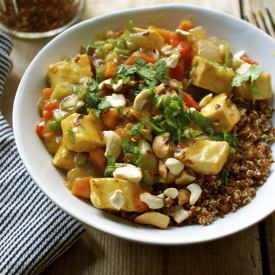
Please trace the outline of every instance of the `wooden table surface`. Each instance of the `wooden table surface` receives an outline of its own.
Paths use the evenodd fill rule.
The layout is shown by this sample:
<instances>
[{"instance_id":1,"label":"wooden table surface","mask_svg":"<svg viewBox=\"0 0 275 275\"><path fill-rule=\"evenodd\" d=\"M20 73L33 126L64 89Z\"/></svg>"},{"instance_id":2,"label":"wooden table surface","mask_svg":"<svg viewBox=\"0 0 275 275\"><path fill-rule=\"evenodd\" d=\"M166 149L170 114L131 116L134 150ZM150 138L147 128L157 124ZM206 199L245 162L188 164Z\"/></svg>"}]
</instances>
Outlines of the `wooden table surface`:
<instances>
[{"instance_id":1,"label":"wooden table surface","mask_svg":"<svg viewBox=\"0 0 275 275\"><path fill-rule=\"evenodd\" d=\"M69 274L108 274L117 275L148 274L152 275L157 274L206 274L213 275L218 274L227 275L275 274L275 213L263 221L241 232L229 237L203 244L178 247L160 247L138 244L123 240L92 229L88 228L81 238L66 252L45 270L44 275ZM240 4L239 0L190 0L186 1L140 0L87 0L83 18L88 18L127 8L166 3L179 2L190 3L223 11L238 17L242 14L268 5L275 14L275 0L243 0ZM1 110L10 122L14 97L19 82L27 66L35 55L48 40L46 39L33 41L14 39L15 46L12 55L14 63L13 72L8 81L1 103Z\"/></svg>"}]
</instances>

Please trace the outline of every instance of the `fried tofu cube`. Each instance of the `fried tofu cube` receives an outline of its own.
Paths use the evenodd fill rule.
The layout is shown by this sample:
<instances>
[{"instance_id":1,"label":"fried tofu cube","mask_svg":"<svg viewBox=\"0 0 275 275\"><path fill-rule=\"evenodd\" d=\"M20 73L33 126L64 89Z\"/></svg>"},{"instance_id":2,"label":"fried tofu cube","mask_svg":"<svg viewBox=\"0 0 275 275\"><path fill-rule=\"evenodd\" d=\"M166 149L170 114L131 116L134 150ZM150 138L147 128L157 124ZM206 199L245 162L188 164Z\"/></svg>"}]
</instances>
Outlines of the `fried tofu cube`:
<instances>
[{"instance_id":1,"label":"fried tofu cube","mask_svg":"<svg viewBox=\"0 0 275 275\"><path fill-rule=\"evenodd\" d=\"M53 164L57 167L67 171L71 170L74 166L74 162L75 152L68 150L65 146L63 142L62 142L57 151L53 159Z\"/></svg>"},{"instance_id":2,"label":"fried tofu cube","mask_svg":"<svg viewBox=\"0 0 275 275\"><path fill-rule=\"evenodd\" d=\"M121 179L113 178L91 178L90 183L91 194L90 197L92 204L96 207L102 209L117 210L121 210L129 212L138 212L141 210L136 206L135 202L138 197L138 195L141 191L140 184Z\"/></svg>"},{"instance_id":3,"label":"fried tofu cube","mask_svg":"<svg viewBox=\"0 0 275 275\"><path fill-rule=\"evenodd\" d=\"M63 134L63 140L64 144L68 150L71 150L77 152L89 152L95 147L101 147L105 146L103 139L102 129L99 121L91 114L85 115L81 115L77 113L73 113L61 121L61 126Z\"/></svg>"},{"instance_id":4,"label":"fried tofu cube","mask_svg":"<svg viewBox=\"0 0 275 275\"><path fill-rule=\"evenodd\" d=\"M144 48L153 50L154 49L160 49L164 44L164 40L161 35L154 30L150 29L133 28L134 33L131 33L127 39L127 47L132 51L136 50L140 48Z\"/></svg>"},{"instance_id":5,"label":"fried tofu cube","mask_svg":"<svg viewBox=\"0 0 275 275\"><path fill-rule=\"evenodd\" d=\"M223 93L230 94L232 90L231 83L235 75L234 71L230 68L211 62L204 58L197 56L195 56L192 61L192 67L193 67L191 75L191 80L193 85L206 89L218 94Z\"/></svg>"},{"instance_id":6,"label":"fried tofu cube","mask_svg":"<svg viewBox=\"0 0 275 275\"><path fill-rule=\"evenodd\" d=\"M214 175L219 173L228 159L229 151L229 144L224 141L219 141L201 140L193 140L193 143L188 146L185 152L185 160L184 164L196 172L200 174L207 175Z\"/></svg>"},{"instance_id":7,"label":"fried tofu cube","mask_svg":"<svg viewBox=\"0 0 275 275\"><path fill-rule=\"evenodd\" d=\"M91 78L93 76L92 73L90 65L88 56L85 54L81 55L78 55L75 57L69 60L60 61L60 62L53 64L48 67L48 73L47 75L52 89L53 88L54 89L58 83L67 82L71 84L79 84L80 82L84 82Z\"/></svg>"},{"instance_id":8,"label":"fried tofu cube","mask_svg":"<svg viewBox=\"0 0 275 275\"><path fill-rule=\"evenodd\" d=\"M236 105L228 98L226 94L222 93L212 98L210 102L205 106L201 109L201 114L214 122L216 132L217 131L230 131L233 127L240 119L240 113Z\"/></svg>"},{"instance_id":9,"label":"fried tofu cube","mask_svg":"<svg viewBox=\"0 0 275 275\"><path fill-rule=\"evenodd\" d=\"M272 98L272 91L271 76L270 74L262 73L253 83L253 85L257 93L253 93L248 83L246 82L242 83L242 85L234 89L234 93L238 96L248 100L260 100Z\"/></svg>"}]
</instances>

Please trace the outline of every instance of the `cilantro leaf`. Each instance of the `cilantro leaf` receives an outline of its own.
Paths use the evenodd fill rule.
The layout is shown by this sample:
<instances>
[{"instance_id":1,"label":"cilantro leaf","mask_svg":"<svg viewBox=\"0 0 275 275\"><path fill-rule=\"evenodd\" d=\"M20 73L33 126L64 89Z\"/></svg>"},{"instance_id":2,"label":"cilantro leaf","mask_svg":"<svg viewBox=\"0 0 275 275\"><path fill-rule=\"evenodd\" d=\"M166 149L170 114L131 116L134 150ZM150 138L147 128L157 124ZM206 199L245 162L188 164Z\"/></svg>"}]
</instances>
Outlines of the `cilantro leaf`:
<instances>
[{"instance_id":1,"label":"cilantro leaf","mask_svg":"<svg viewBox=\"0 0 275 275\"><path fill-rule=\"evenodd\" d=\"M104 175L105 176L112 176L113 172L116 168L115 165L115 161L116 161L114 157L110 155L108 155L107 158L107 164L105 168Z\"/></svg>"},{"instance_id":2,"label":"cilantro leaf","mask_svg":"<svg viewBox=\"0 0 275 275\"><path fill-rule=\"evenodd\" d=\"M137 58L134 65L130 66L123 64L118 67L117 74L115 77L119 79L122 79L125 84L136 77L138 77L143 80L144 80L146 88L151 87L151 88L157 85L162 81L165 79L168 79L167 69L166 65L164 61L159 61L155 64L155 68L152 64L146 64L146 63L143 59ZM144 86L140 88L144 88Z\"/></svg>"},{"instance_id":3,"label":"cilantro leaf","mask_svg":"<svg viewBox=\"0 0 275 275\"><path fill-rule=\"evenodd\" d=\"M194 138L200 136L203 132L201 130L197 130L190 128L188 128L184 130L184 135L187 137Z\"/></svg>"},{"instance_id":4,"label":"cilantro leaf","mask_svg":"<svg viewBox=\"0 0 275 275\"><path fill-rule=\"evenodd\" d=\"M199 127L202 131L211 136L215 135L214 134L214 126L211 120L210 120L199 113L200 112L194 111L189 112L189 116L192 122Z\"/></svg>"},{"instance_id":5,"label":"cilantro leaf","mask_svg":"<svg viewBox=\"0 0 275 275\"><path fill-rule=\"evenodd\" d=\"M100 111L101 110L107 109L111 107L111 103L110 102L106 100L102 100L98 105L97 107Z\"/></svg>"},{"instance_id":6,"label":"cilantro leaf","mask_svg":"<svg viewBox=\"0 0 275 275\"><path fill-rule=\"evenodd\" d=\"M222 136L222 140L223 140L229 143L230 146L235 147L237 146L238 140L236 136L233 136L226 132L222 132L221 134Z\"/></svg>"},{"instance_id":7,"label":"cilantro leaf","mask_svg":"<svg viewBox=\"0 0 275 275\"><path fill-rule=\"evenodd\" d=\"M237 87L241 86L244 82L248 82L251 86L255 80L259 78L259 77L262 72L262 67L258 65L254 64L252 64L244 74L238 74L233 78L232 83L231 82L232 87Z\"/></svg>"},{"instance_id":8,"label":"cilantro leaf","mask_svg":"<svg viewBox=\"0 0 275 275\"><path fill-rule=\"evenodd\" d=\"M87 108L96 108L97 106L101 101L101 99L98 87L98 83L93 79L92 79L88 82L87 87L85 99L85 104Z\"/></svg>"},{"instance_id":9,"label":"cilantro leaf","mask_svg":"<svg viewBox=\"0 0 275 275\"><path fill-rule=\"evenodd\" d=\"M227 185L228 183L229 171L225 169L222 169L222 170L219 174L221 180L224 185Z\"/></svg>"},{"instance_id":10,"label":"cilantro leaf","mask_svg":"<svg viewBox=\"0 0 275 275\"><path fill-rule=\"evenodd\" d=\"M67 135L69 140L71 144L74 144L75 142L75 134L72 128L69 128L67 131Z\"/></svg>"},{"instance_id":11,"label":"cilantro leaf","mask_svg":"<svg viewBox=\"0 0 275 275\"><path fill-rule=\"evenodd\" d=\"M131 128L130 133L133 137L134 136L140 133L141 133L141 132L144 128L144 124L141 122L140 122L136 124Z\"/></svg>"},{"instance_id":12,"label":"cilantro leaf","mask_svg":"<svg viewBox=\"0 0 275 275\"><path fill-rule=\"evenodd\" d=\"M168 75L168 69L165 62L162 60L161 60L157 62L155 67L156 73L155 78L159 81L161 82L162 81L169 78Z\"/></svg>"},{"instance_id":13,"label":"cilantro leaf","mask_svg":"<svg viewBox=\"0 0 275 275\"><path fill-rule=\"evenodd\" d=\"M121 140L122 144L122 148L124 155L129 156L130 163L131 163L136 166L140 165L139 164L142 160L144 156L140 153L139 149L136 143L130 140L126 137L123 137Z\"/></svg>"}]
</instances>

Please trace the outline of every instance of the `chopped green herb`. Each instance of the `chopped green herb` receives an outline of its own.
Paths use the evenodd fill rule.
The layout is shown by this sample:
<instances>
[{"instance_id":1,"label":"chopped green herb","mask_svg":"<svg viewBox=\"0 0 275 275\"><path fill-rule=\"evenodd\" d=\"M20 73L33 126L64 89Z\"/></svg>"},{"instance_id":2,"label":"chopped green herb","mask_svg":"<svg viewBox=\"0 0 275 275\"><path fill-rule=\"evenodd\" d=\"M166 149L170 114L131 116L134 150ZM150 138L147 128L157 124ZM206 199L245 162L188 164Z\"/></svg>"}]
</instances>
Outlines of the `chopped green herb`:
<instances>
[{"instance_id":1,"label":"chopped green herb","mask_svg":"<svg viewBox=\"0 0 275 275\"><path fill-rule=\"evenodd\" d=\"M197 130L190 128L188 128L184 130L184 135L187 137L194 138L200 136L203 132L201 130Z\"/></svg>"},{"instance_id":2,"label":"chopped green herb","mask_svg":"<svg viewBox=\"0 0 275 275\"><path fill-rule=\"evenodd\" d=\"M130 161L133 165L138 166L140 162L141 162L144 157L139 151L137 143L134 142L130 140L126 137L124 137L121 139L122 143L122 148L124 155L126 155L130 156Z\"/></svg>"},{"instance_id":3,"label":"chopped green herb","mask_svg":"<svg viewBox=\"0 0 275 275\"><path fill-rule=\"evenodd\" d=\"M156 65L155 70L156 68L156 79L160 81L162 81L166 79L168 79L168 70L166 64L163 60L161 60L157 62Z\"/></svg>"},{"instance_id":4,"label":"chopped green herb","mask_svg":"<svg viewBox=\"0 0 275 275\"><path fill-rule=\"evenodd\" d=\"M85 103L87 108L96 108L97 106L101 101L100 92L99 94L98 83L93 79L92 79L88 82L87 87L85 99Z\"/></svg>"},{"instance_id":5,"label":"chopped green herb","mask_svg":"<svg viewBox=\"0 0 275 275\"><path fill-rule=\"evenodd\" d=\"M237 146L238 140L236 136L233 136L227 133L228 132L223 132L221 134L222 136L222 140L224 140L229 143L230 146L235 147Z\"/></svg>"},{"instance_id":6,"label":"chopped green herb","mask_svg":"<svg viewBox=\"0 0 275 275\"><path fill-rule=\"evenodd\" d=\"M103 100L98 104L97 108L100 110L102 110L110 108L111 106L110 102L105 100Z\"/></svg>"},{"instance_id":7,"label":"chopped green herb","mask_svg":"<svg viewBox=\"0 0 275 275\"><path fill-rule=\"evenodd\" d=\"M136 124L131 128L130 133L130 134L134 136L140 133L141 133L141 132L144 128L144 124L141 122L140 122Z\"/></svg>"},{"instance_id":8,"label":"chopped green herb","mask_svg":"<svg viewBox=\"0 0 275 275\"><path fill-rule=\"evenodd\" d=\"M224 60L224 65L227 67L231 67L232 65L232 51L231 53L229 45L225 40L223 44Z\"/></svg>"},{"instance_id":9,"label":"chopped green herb","mask_svg":"<svg viewBox=\"0 0 275 275\"><path fill-rule=\"evenodd\" d=\"M244 82L249 82L247 83L251 86L255 80L259 78L262 72L262 67L258 65L254 64L252 64L244 74L237 74L232 81L232 87L237 87L241 86Z\"/></svg>"},{"instance_id":10,"label":"chopped green herb","mask_svg":"<svg viewBox=\"0 0 275 275\"><path fill-rule=\"evenodd\" d=\"M69 140L71 144L74 144L75 142L75 133L74 133L72 128L69 128L67 131L67 135Z\"/></svg>"},{"instance_id":11,"label":"chopped green herb","mask_svg":"<svg viewBox=\"0 0 275 275\"><path fill-rule=\"evenodd\" d=\"M225 169L222 169L222 170L219 174L221 180L224 185L227 185L228 183L229 171Z\"/></svg>"},{"instance_id":12,"label":"chopped green herb","mask_svg":"<svg viewBox=\"0 0 275 275\"><path fill-rule=\"evenodd\" d=\"M211 136L213 136L215 131L214 130L212 121L200 114L199 112L195 111L189 111L189 116L192 122L199 127L202 131Z\"/></svg>"},{"instance_id":13,"label":"chopped green herb","mask_svg":"<svg viewBox=\"0 0 275 275\"><path fill-rule=\"evenodd\" d=\"M105 168L104 174L105 178L107 176L111 176L113 175L113 171L116 169L115 165L115 161L116 161L114 157L110 155L108 155L107 158L107 164Z\"/></svg>"},{"instance_id":14,"label":"chopped green herb","mask_svg":"<svg viewBox=\"0 0 275 275\"><path fill-rule=\"evenodd\" d=\"M117 74L116 78L121 79L122 79L124 83L126 83L134 79L135 76L137 76L146 82L144 84L140 89L145 88L155 87L157 85L162 81L167 78L168 80L167 69L165 62L161 61L158 61L155 65L155 69L152 64L146 64L146 62L142 59L138 58L135 62L135 64L131 66L130 66L123 64L118 67Z\"/></svg>"}]
</instances>

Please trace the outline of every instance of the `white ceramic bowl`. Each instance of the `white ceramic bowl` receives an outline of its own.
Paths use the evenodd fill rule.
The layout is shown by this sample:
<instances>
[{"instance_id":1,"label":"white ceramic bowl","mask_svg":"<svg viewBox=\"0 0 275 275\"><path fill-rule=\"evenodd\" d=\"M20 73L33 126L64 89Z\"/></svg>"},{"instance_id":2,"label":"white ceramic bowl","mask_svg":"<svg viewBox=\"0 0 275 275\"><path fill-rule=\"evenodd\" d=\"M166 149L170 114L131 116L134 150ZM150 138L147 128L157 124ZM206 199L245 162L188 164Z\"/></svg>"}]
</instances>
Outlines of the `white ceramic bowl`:
<instances>
[{"instance_id":1,"label":"white ceramic bowl","mask_svg":"<svg viewBox=\"0 0 275 275\"><path fill-rule=\"evenodd\" d=\"M216 35L229 41L235 51L245 49L249 55L263 65L265 71L273 74L273 88L275 83L275 40L256 28L245 22L219 12L189 5L163 5L129 10L111 14L82 22L72 27L59 35L47 44L37 55L27 69L20 83L15 100L13 114L13 121L16 143L23 161L34 180L47 196L66 212L88 225L112 235L139 242L163 245L175 245L196 243L216 239L233 233L243 229L259 221L275 210L275 172L272 172L267 182L257 191L257 195L250 204L240 209L236 213L226 215L224 219L219 219L209 226L196 225L181 227L172 227L165 230L144 227L128 222L97 209L75 197L64 187L62 179L63 175L51 165L52 159L35 133L34 126L38 119L36 104L42 89L45 85L45 77L48 65L55 62L66 56L74 56L81 45L96 39L96 33L127 26L128 21L132 19L137 26L152 24L174 29L183 18L194 18L196 23L205 27L209 35Z\"/></svg>"}]
</instances>

